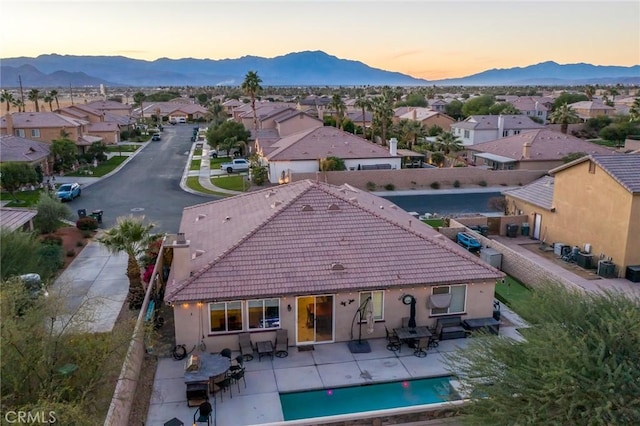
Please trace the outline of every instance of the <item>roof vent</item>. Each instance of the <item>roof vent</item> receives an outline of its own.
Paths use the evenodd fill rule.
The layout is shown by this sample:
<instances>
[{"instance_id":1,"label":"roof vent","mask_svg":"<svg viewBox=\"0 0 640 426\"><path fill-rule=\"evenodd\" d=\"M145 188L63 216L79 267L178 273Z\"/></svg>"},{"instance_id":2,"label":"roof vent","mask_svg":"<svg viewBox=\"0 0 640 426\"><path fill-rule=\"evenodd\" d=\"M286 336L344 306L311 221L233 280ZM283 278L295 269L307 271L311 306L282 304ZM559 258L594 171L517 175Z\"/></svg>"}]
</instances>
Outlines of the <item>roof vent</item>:
<instances>
[{"instance_id":1,"label":"roof vent","mask_svg":"<svg viewBox=\"0 0 640 426\"><path fill-rule=\"evenodd\" d=\"M301 211L312 211L314 210L312 206L307 204L306 204L302 207Z\"/></svg>"},{"instance_id":2,"label":"roof vent","mask_svg":"<svg viewBox=\"0 0 640 426\"><path fill-rule=\"evenodd\" d=\"M356 197L352 197L348 199L348 201L353 202L357 204L358 204L358 199Z\"/></svg>"},{"instance_id":3,"label":"roof vent","mask_svg":"<svg viewBox=\"0 0 640 426\"><path fill-rule=\"evenodd\" d=\"M340 210L340 208L337 204L333 203L329 205L328 210L333 211Z\"/></svg>"},{"instance_id":4,"label":"roof vent","mask_svg":"<svg viewBox=\"0 0 640 426\"><path fill-rule=\"evenodd\" d=\"M195 251L192 255L192 259L194 259L201 256L206 252L203 250L197 249L199 250L195 250Z\"/></svg>"},{"instance_id":5,"label":"roof vent","mask_svg":"<svg viewBox=\"0 0 640 426\"><path fill-rule=\"evenodd\" d=\"M206 218L206 214L198 214L198 215L195 220L197 222Z\"/></svg>"},{"instance_id":6,"label":"roof vent","mask_svg":"<svg viewBox=\"0 0 640 426\"><path fill-rule=\"evenodd\" d=\"M268 198L275 195L276 194L275 191L271 190L269 191L265 194L265 198Z\"/></svg>"},{"instance_id":7,"label":"roof vent","mask_svg":"<svg viewBox=\"0 0 640 426\"><path fill-rule=\"evenodd\" d=\"M231 217L229 216L225 216L224 221L223 219L223 223L226 222L230 221Z\"/></svg>"},{"instance_id":8,"label":"roof vent","mask_svg":"<svg viewBox=\"0 0 640 426\"><path fill-rule=\"evenodd\" d=\"M276 200L275 202L271 204L271 208L276 208L282 204L282 201Z\"/></svg>"},{"instance_id":9,"label":"roof vent","mask_svg":"<svg viewBox=\"0 0 640 426\"><path fill-rule=\"evenodd\" d=\"M336 271L341 271L345 270L345 268L343 264L336 262L335 262L331 264L331 270Z\"/></svg>"}]
</instances>

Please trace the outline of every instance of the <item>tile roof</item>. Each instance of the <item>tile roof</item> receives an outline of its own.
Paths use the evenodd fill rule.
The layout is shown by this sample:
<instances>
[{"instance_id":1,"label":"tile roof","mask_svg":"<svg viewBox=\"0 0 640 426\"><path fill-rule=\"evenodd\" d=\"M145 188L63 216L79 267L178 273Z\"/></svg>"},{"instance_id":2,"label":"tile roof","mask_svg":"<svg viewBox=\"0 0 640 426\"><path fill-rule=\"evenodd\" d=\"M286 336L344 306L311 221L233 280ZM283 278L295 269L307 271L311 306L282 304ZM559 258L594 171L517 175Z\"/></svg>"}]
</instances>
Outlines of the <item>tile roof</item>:
<instances>
[{"instance_id":1,"label":"tile roof","mask_svg":"<svg viewBox=\"0 0 640 426\"><path fill-rule=\"evenodd\" d=\"M592 155L578 159L572 162L556 168L548 173L553 174L571 167L576 164L586 161L593 161L621 185L626 189L633 194L640 193L640 154L624 154L620 155Z\"/></svg>"},{"instance_id":2,"label":"tile roof","mask_svg":"<svg viewBox=\"0 0 640 426\"><path fill-rule=\"evenodd\" d=\"M498 130L498 115L473 115L461 122L457 122L451 125L452 128L457 128L479 130ZM504 121L504 129L514 129L519 130L544 128L544 126L535 122L525 115L520 114L518 115L503 115Z\"/></svg>"},{"instance_id":3,"label":"tile roof","mask_svg":"<svg viewBox=\"0 0 640 426\"><path fill-rule=\"evenodd\" d=\"M119 127L118 123L112 122L97 122L95 123L90 123L87 127L87 132L106 132L119 131Z\"/></svg>"},{"instance_id":4,"label":"tile roof","mask_svg":"<svg viewBox=\"0 0 640 426\"><path fill-rule=\"evenodd\" d=\"M507 137L491 141L475 144L466 148L470 151L489 153L498 155L520 161L533 161L556 160L561 159L570 153L582 152L586 154L611 154L615 151L606 147L582 140L576 137L547 129L541 129L527 131L520 134ZM528 159L523 156L523 146L526 142L530 145Z\"/></svg>"},{"instance_id":5,"label":"tile roof","mask_svg":"<svg viewBox=\"0 0 640 426\"><path fill-rule=\"evenodd\" d=\"M553 207L553 198L554 178L550 176L545 176L519 188L501 192L505 195L516 198L540 207L549 210Z\"/></svg>"},{"instance_id":6,"label":"tile roof","mask_svg":"<svg viewBox=\"0 0 640 426\"><path fill-rule=\"evenodd\" d=\"M244 194L184 209L180 227L190 245L191 253L196 253L191 262L192 276L182 282L175 282L171 271L164 299L171 302L209 300L230 300L247 297L265 297L399 287L411 285L426 285L475 282L500 278L504 275L387 200L346 185L338 186L305 180L277 187Z\"/></svg>"},{"instance_id":7,"label":"tile roof","mask_svg":"<svg viewBox=\"0 0 640 426\"><path fill-rule=\"evenodd\" d=\"M605 104L600 101L580 101L567 105L575 110L576 109L599 110L612 110L616 109Z\"/></svg>"},{"instance_id":8,"label":"tile roof","mask_svg":"<svg viewBox=\"0 0 640 426\"><path fill-rule=\"evenodd\" d=\"M330 126L325 126L307 130L284 137L270 146L271 150L266 156L269 161L284 161L318 159L333 156L345 159L384 158L394 158L386 148L349 133Z\"/></svg>"},{"instance_id":9,"label":"tile roof","mask_svg":"<svg viewBox=\"0 0 640 426\"><path fill-rule=\"evenodd\" d=\"M37 215L37 210L17 208L1 207L0 210L0 227L7 229L10 231L12 231L20 228L27 223Z\"/></svg>"},{"instance_id":10,"label":"tile roof","mask_svg":"<svg viewBox=\"0 0 640 426\"><path fill-rule=\"evenodd\" d=\"M33 162L48 157L50 154L50 145L45 143L11 135L2 135L0 138L0 162L7 162L11 161L18 162Z\"/></svg>"},{"instance_id":11,"label":"tile roof","mask_svg":"<svg viewBox=\"0 0 640 426\"><path fill-rule=\"evenodd\" d=\"M11 116L14 129L31 128L60 127L79 127L89 123L86 120L76 119L52 112L26 112L24 113L12 113ZM0 127L6 128L6 116L3 116L0 122Z\"/></svg>"}]
</instances>

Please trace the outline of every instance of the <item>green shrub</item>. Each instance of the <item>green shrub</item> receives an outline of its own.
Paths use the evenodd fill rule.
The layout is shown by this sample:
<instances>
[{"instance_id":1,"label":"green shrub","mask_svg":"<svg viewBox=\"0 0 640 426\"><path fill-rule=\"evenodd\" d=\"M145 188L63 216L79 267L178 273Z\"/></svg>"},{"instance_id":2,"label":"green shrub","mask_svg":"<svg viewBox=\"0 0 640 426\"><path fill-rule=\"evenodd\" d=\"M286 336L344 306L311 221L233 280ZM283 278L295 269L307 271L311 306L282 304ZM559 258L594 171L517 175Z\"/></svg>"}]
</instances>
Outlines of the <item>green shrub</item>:
<instances>
[{"instance_id":1,"label":"green shrub","mask_svg":"<svg viewBox=\"0 0 640 426\"><path fill-rule=\"evenodd\" d=\"M478 186L485 187L487 186L487 182L483 180L478 183L480 185Z\"/></svg>"},{"instance_id":2,"label":"green shrub","mask_svg":"<svg viewBox=\"0 0 640 426\"><path fill-rule=\"evenodd\" d=\"M91 217L85 217L78 219L76 222L76 227L81 230L86 231L90 230L94 230L98 228L98 224L97 220Z\"/></svg>"},{"instance_id":3,"label":"green shrub","mask_svg":"<svg viewBox=\"0 0 640 426\"><path fill-rule=\"evenodd\" d=\"M453 184L454 189L455 188L459 188L460 186L461 185L459 180L455 180Z\"/></svg>"},{"instance_id":4,"label":"green shrub","mask_svg":"<svg viewBox=\"0 0 640 426\"><path fill-rule=\"evenodd\" d=\"M267 182L267 177L268 175L266 167L255 165L251 167L251 174L253 183L260 186Z\"/></svg>"},{"instance_id":5,"label":"green shrub","mask_svg":"<svg viewBox=\"0 0 640 426\"><path fill-rule=\"evenodd\" d=\"M433 189L439 189L440 187L440 183L436 181L430 184L430 187Z\"/></svg>"},{"instance_id":6,"label":"green shrub","mask_svg":"<svg viewBox=\"0 0 640 426\"><path fill-rule=\"evenodd\" d=\"M76 246L78 247L82 247L84 246L84 242L82 241L77 241Z\"/></svg>"},{"instance_id":7,"label":"green shrub","mask_svg":"<svg viewBox=\"0 0 640 426\"><path fill-rule=\"evenodd\" d=\"M376 184L373 182L370 181L366 183L366 187L368 191L374 191L376 188Z\"/></svg>"},{"instance_id":8,"label":"green shrub","mask_svg":"<svg viewBox=\"0 0 640 426\"><path fill-rule=\"evenodd\" d=\"M395 188L395 186L393 184L389 183L385 185L384 188L389 191L393 191Z\"/></svg>"},{"instance_id":9,"label":"green shrub","mask_svg":"<svg viewBox=\"0 0 640 426\"><path fill-rule=\"evenodd\" d=\"M61 246L64 240L60 237L55 235L45 235L42 239L42 244L47 245L56 245Z\"/></svg>"},{"instance_id":10,"label":"green shrub","mask_svg":"<svg viewBox=\"0 0 640 426\"><path fill-rule=\"evenodd\" d=\"M41 278L45 279L63 266L64 263L62 255L63 251L62 246L50 244L48 245L42 245L37 251L36 255L39 265L41 271L45 271Z\"/></svg>"},{"instance_id":11,"label":"green shrub","mask_svg":"<svg viewBox=\"0 0 640 426\"><path fill-rule=\"evenodd\" d=\"M54 194L45 193L41 194L40 198L36 207L38 212L34 222L39 232L44 234L54 232L59 226L61 219L70 219L72 216L71 210L58 199Z\"/></svg>"},{"instance_id":12,"label":"green shrub","mask_svg":"<svg viewBox=\"0 0 640 426\"><path fill-rule=\"evenodd\" d=\"M73 257L75 255L75 251L72 249L71 249L66 252L67 257Z\"/></svg>"}]
</instances>

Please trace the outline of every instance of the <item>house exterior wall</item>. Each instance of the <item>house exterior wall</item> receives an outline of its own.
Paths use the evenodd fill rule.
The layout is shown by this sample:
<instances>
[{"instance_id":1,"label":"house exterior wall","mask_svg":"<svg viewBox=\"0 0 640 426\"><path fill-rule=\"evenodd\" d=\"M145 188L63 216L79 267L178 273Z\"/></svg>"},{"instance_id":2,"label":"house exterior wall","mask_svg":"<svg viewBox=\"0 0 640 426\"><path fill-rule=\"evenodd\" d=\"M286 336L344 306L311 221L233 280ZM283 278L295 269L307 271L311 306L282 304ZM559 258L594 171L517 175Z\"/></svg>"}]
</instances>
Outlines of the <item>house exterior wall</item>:
<instances>
[{"instance_id":1,"label":"house exterior wall","mask_svg":"<svg viewBox=\"0 0 640 426\"><path fill-rule=\"evenodd\" d=\"M281 138L289 135L309 129L323 127L323 123L318 121L315 119L306 115L300 115L300 116L284 121L285 122L276 123L276 127Z\"/></svg>"},{"instance_id":2,"label":"house exterior wall","mask_svg":"<svg viewBox=\"0 0 640 426\"><path fill-rule=\"evenodd\" d=\"M93 131L88 133L88 135L94 136L102 138L102 142L107 145L117 144L119 141L119 137L120 135L118 131L99 132Z\"/></svg>"},{"instance_id":3,"label":"house exterior wall","mask_svg":"<svg viewBox=\"0 0 640 426\"><path fill-rule=\"evenodd\" d=\"M286 176L303 173L315 173L319 171L319 160L312 160L288 161L269 161L269 179L271 183L278 183L284 171ZM401 157L395 158L363 159L344 159L347 170L357 170L358 166L367 165L386 164L390 164L393 169L399 170L401 166ZM314 174L313 179L316 179Z\"/></svg>"},{"instance_id":4,"label":"house exterior wall","mask_svg":"<svg viewBox=\"0 0 640 426\"><path fill-rule=\"evenodd\" d=\"M188 349L199 343L202 335L208 351L217 352L226 347L239 351L237 332L218 334L210 334L208 303L195 304L178 304L173 307L174 312L176 344L185 344ZM382 321L376 321L373 334L368 334L363 324L362 338L385 338L385 326L390 330L400 326L403 317L408 317L410 308L399 300L403 294L412 294L416 299L416 321L418 325L434 326L439 316L431 316L427 303L433 287L417 285L413 288L385 290L383 303L384 317ZM463 319L492 317L495 282L489 281L478 283L466 283L465 311L462 315ZM351 341L351 324L359 306L359 292L334 294L334 313L333 322L335 342ZM296 297L289 296L280 298L280 327L289 330L289 346L296 346ZM275 340L275 328L251 331L251 339L253 343L263 340ZM354 339L358 337L358 325L357 320L353 326ZM287 305L292 305L292 310L288 312ZM243 301L243 312L247 306ZM199 325L202 317L202 327ZM350 300L356 301L350 304Z\"/></svg>"},{"instance_id":5,"label":"house exterior wall","mask_svg":"<svg viewBox=\"0 0 640 426\"><path fill-rule=\"evenodd\" d=\"M77 142L79 138L83 133L79 127L52 127L48 128L42 127L37 127L23 128L14 126L13 131L13 135L27 138L32 140L50 143L54 140L61 138L60 130L64 130L68 135L68 139ZM39 130L40 134L40 137L33 136L31 131L35 129ZM7 134L7 129L2 127L2 133L3 135ZM24 136L19 132L24 131Z\"/></svg>"},{"instance_id":6,"label":"house exterior wall","mask_svg":"<svg viewBox=\"0 0 640 426\"><path fill-rule=\"evenodd\" d=\"M594 174L590 172L591 161L585 161L570 168L561 171L556 174L554 185L554 205L557 217L553 228L549 228L549 237L556 241L583 248L585 243L591 244L593 254L598 256L602 253L607 258L611 257L618 269L619 275L623 277L627 265L640 264L640 239L630 231L640 229L640 218L639 195L634 196L611 177L608 173L596 166Z\"/></svg>"},{"instance_id":7,"label":"house exterior wall","mask_svg":"<svg viewBox=\"0 0 640 426\"><path fill-rule=\"evenodd\" d=\"M429 127L436 125L445 130L445 131L450 128L451 124L455 123L454 119L448 116L442 114L438 114L421 121L422 125Z\"/></svg>"}]
</instances>

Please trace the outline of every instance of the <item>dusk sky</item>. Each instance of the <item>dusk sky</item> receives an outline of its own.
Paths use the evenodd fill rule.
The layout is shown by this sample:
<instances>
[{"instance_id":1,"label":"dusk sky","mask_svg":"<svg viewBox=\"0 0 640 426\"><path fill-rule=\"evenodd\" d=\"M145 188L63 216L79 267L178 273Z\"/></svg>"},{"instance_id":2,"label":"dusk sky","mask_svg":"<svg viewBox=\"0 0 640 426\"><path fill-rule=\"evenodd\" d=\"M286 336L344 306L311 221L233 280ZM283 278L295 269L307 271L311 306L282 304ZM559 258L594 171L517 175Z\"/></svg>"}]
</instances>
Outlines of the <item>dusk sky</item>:
<instances>
[{"instance_id":1,"label":"dusk sky","mask_svg":"<svg viewBox=\"0 0 640 426\"><path fill-rule=\"evenodd\" d=\"M563 64L583 62L599 65L616 65L627 66L640 64L640 1L482 1L417 0L413 1L322 1L318 0L262 1L172 1L156 0L66 1L0 0L0 11L3 17L0 29L0 57L34 56L53 53L75 55L120 55L138 59L152 60L163 57L176 59L185 57L217 59L236 58L247 55L270 57L306 50L320 50L343 59L357 60L376 68L404 73L418 78L435 79L465 76L493 68L522 67L549 60Z\"/></svg>"}]
</instances>

